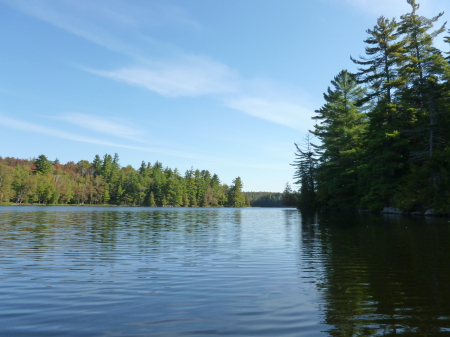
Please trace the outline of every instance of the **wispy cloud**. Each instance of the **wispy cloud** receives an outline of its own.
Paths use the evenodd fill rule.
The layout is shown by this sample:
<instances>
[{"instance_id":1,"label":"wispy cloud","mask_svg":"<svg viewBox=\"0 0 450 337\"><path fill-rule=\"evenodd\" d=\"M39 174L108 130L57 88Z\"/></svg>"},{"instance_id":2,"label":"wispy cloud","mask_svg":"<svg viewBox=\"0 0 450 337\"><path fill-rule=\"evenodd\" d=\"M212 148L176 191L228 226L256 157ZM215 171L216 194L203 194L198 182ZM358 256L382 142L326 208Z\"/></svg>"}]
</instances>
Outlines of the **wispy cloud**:
<instances>
[{"instance_id":1,"label":"wispy cloud","mask_svg":"<svg viewBox=\"0 0 450 337\"><path fill-rule=\"evenodd\" d=\"M34 123L30 123L11 118L1 114L0 125L19 130L42 134L53 137L79 142L92 144L110 146L108 147L122 148L136 150L148 152L164 154L178 157L208 161L214 161L214 159L200 154L185 152L187 151L179 151L171 149L154 147L146 147L130 145L108 141L96 138L87 137L73 133L54 129Z\"/></svg>"},{"instance_id":2,"label":"wispy cloud","mask_svg":"<svg viewBox=\"0 0 450 337\"><path fill-rule=\"evenodd\" d=\"M184 56L181 61L167 62L148 62L144 65L136 67L124 68L110 71L92 70L87 70L92 73L124 83L141 87L167 97L176 97L187 96L191 97L212 94L220 94L232 92L236 90L236 84L239 79L237 73L225 65L202 56Z\"/></svg>"},{"instance_id":3,"label":"wispy cloud","mask_svg":"<svg viewBox=\"0 0 450 337\"><path fill-rule=\"evenodd\" d=\"M278 169L284 166L280 165L252 164L224 160L223 158L218 158L207 156L201 154L185 151L174 150L169 148L136 146L113 142L91 137L87 137L70 132L68 132L51 128L35 123L24 122L7 116L3 114L0 114L0 124L9 128L34 133L43 134L47 136L84 143L107 146L115 148L120 148L167 155L177 157L204 161L224 166L242 167L266 169Z\"/></svg>"},{"instance_id":4,"label":"wispy cloud","mask_svg":"<svg viewBox=\"0 0 450 337\"><path fill-rule=\"evenodd\" d=\"M235 70L223 63L207 56L190 54L174 46L159 41L151 37L151 26L178 24L176 25L196 29L200 27L184 9L175 6L147 3L145 8L137 7L126 2L118 0L100 0L96 1L72 0L51 1L39 0L0 0L24 12L47 22L96 44L130 57L129 65L110 69L94 69L90 67L81 67L86 71L99 76L126 84L140 87L166 97L195 97L213 94L218 103L225 102L225 106L267 121L298 129L304 129L304 125L308 122L311 112L302 102L282 94L267 94L266 88L261 88L259 82L242 76ZM116 137L122 132L110 125L105 125L104 121L92 120L91 128L101 132L115 132ZM66 121L76 124L76 118L66 115ZM164 57L158 56L158 51L163 50ZM147 36L141 32L146 30ZM347 0L357 2L362 0Z\"/></svg>"},{"instance_id":5,"label":"wispy cloud","mask_svg":"<svg viewBox=\"0 0 450 337\"><path fill-rule=\"evenodd\" d=\"M309 110L304 108L300 105L295 104L285 101L268 100L261 97L242 97L228 100L226 103L229 107L243 112L249 115L263 119L272 122L300 130L306 131L312 124L309 117L314 114Z\"/></svg>"},{"instance_id":6,"label":"wispy cloud","mask_svg":"<svg viewBox=\"0 0 450 337\"><path fill-rule=\"evenodd\" d=\"M145 46L151 49L155 47L160 49L165 48L169 50L177 48L169 44L160 42L142 33L148 28L167 26L189 27L198 30L200 26L183 8L172 5L165 5L155 2L147 2L145 7L137 6L121 0L98 0L94 1L78 0L63 0L59 1L37 0L30 1L24 0L0 0L2 2L23 12L87 40L93 43L135 59L145 58L146 51L141 49Z\"/></svg>"},{"instance_id":7,"label":"wispy cloud","mask_svg":"<svg viewBox=\"0 0 450 337\"><path fill-rule=\"evenodd\" d=\"M127 139L136 140L140 138L147 133L142 129L128 125L126 121L118 119L104 118L92 115L80 113L66 113L59 116L55 118L65 121L78 126L92 131Z\"/></svg>"},{"instance_id":8,"label":"wispy cloud","mask_svg":"<svg viewBox=\"0 0 450 337\"><path fill-rule=\"evenodd\" d=\"M0 0L3 2L27 14L47 22L96 44L112 50L128 54L132 54L137 52L131 46L112 35L107 29L98 24L93 24L87 19L85 15L80 15L80 9L70 1L52 2L40 0L35 0L31 2L24 0ZM116 22L124 21L116 18ZM100 21L105 23L105 20Z\"/></svg>"},{"instance_id":9,"label":"wispy cloud","mask_svg":"<svg viewBox=\"0 0 450 337\"><path fill-rule=\"evenodd\" d=\"M37 124L25 122L16 119L10 118L2 114L0 120L0 125L19 130L30 132L43 134L54 137L80 142L94 144L111 146L129 148L129 146L124 145L89 137L82 136L72 133L54 129Z\"/></svg>"}]
</instances>

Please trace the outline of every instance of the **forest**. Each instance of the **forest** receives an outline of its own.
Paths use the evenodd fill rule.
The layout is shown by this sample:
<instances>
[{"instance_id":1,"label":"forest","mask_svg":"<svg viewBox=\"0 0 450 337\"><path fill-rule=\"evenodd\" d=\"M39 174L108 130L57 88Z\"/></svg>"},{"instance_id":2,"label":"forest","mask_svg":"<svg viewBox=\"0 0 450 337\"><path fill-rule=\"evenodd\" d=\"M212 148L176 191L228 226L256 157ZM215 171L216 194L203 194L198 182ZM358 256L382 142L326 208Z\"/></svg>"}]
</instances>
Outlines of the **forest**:
<instances>
[{"instance_id":1,"label":"forest","mask_svg":"<svg viewBox=\"0 0 450 337\"><path fill-rule=\"evenodd\" d=\"M436 44L450 46L450 30L446 31L445 24L438 23L444 13L428 18L419 14L419 4L414 0L407 0L411 10L397 19L380 16L373 28L367 30L364 56L349 57L358 69L352 73L344 69L337 74L324 94L325 103L312 118L317 122L302 143L297 143L294 163L296 184L300 185L297 203L298 208L345 210L362 210L379 211L386 207L392 207L407 213L421 213L431 209L437 213L450 214L450 55L436 47Z\"/></svg>"},{"instance_id":2,"label":"forest","mask_svg":"<svg viewBox=\"0 0 450 337\"><path fill-rule=\"evenodd\" d=\"M282 193L272 192L243 192L250 202L250 206L255 207L284 207L287 205Z\"/></svg>"},{"instance_id":3,"label":"forest","mask_svg":"<svg viewBox=\"0 0 450 337\"><path fill-rule=\"evenodd\" d=\"M177 169L165 168L158 160L152 165L143 161L138 171L129 165L121 168L118 155L105 154L102 158L97 154L93 161L82 160L77 163L71 162L62 165L58 160L50 161L45 155L41 155L35 159L27 160L8 157L4 158L0 157L0 204L6 204L13 203L17 204L76 205L114 205L147 206L220 207L244 207L250 205L250 200L242 193L243 183L240 177L235 178L230 185L222 184L218 176L206 170L188 169L183 176Z\"/></svg>"}]
</instances>

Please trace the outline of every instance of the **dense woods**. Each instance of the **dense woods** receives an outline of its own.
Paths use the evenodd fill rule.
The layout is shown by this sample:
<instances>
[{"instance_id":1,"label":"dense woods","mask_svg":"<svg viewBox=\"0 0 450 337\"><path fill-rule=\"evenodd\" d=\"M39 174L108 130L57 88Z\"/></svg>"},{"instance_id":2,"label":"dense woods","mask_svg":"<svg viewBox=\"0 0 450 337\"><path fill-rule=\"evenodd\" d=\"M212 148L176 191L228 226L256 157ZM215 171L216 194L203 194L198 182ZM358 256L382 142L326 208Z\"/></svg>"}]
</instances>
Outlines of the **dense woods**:
<instances>
[{"instance_id":1,"label":"dense woods","mask_svg":"<svg viewBox=\"0 0 450 337\"><path fill-rule=\"evenodd\" d=\"M245 197L249 200L250 206L255 207L283 207L285 206L283 202L283 197L282 193L272 192L244 192Z\"/></svg>"},{"instance_id":2,"label":"dense woods","mask_svg":"<svg viewBox=\"0 0 450 337\"><path fill-rule=\"evenodd\" d=\"M98 154L92 162L82 160L77 163L71 162L62 165L57 159L52 162L44 155L40 155L37 159L28 160L13 158L0 158L0 203L74 204L152 206L214 207L220 206L239 207L248 206L249 202L242 191L243 183L240 177L235 178L230 186L222 184L218 176L206 170L196 170L192 168L181 175L178 170L165 167L158 161L153 164L143 162L138 170L129 165L121 168L118 155L105 154L102 159Z\"/></svg>"},{"instance_id":3,"label":"dense woods","mask_svg":"<svg viewBox=\"0 0 450 337\"><path fill-rule=\"evenodd\" d=\"M438 38L450 44L450 36L443 37L446 27L437 23L443 14L442 12L429 19L419 14L419 4L414 0L407 0L411 10L398 19L379 18L373 28L367 30L365 56L351 57L351 61L358 66L355 74L343 69L336 75L324 95L325 104L314 113L315 126L303 143L296 144L295 178L300 187L299 208L346 209L366 209L377 211L387 207L396 207L405 212L423 212L430 208L439 213L450 213L450 55L434 47Z\"/></svg>"}]
</instances>

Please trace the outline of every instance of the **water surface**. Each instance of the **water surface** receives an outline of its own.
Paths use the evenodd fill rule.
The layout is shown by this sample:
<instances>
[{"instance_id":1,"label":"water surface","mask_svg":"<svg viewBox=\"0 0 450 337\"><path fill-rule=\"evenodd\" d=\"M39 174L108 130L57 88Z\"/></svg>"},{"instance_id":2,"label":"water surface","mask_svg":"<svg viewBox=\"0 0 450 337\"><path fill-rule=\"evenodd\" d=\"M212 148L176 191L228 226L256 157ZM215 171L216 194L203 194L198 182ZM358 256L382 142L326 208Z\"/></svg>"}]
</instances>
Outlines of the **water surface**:
<instances>
[{"instance_id":1,"label":"water surface","mask_svg":"<svg viewBox=\"0 0 450 337\"><path fill-rule=\"evenodd\" d=\"M361 215L302 215L295 209L226 209L58 207L0 207L0 335L15 336L214 336L219 335L242 336L370 336L412 335L425 336L447 335L450 330L450 229L448 219Z\"/></svg>"}]
</instances>

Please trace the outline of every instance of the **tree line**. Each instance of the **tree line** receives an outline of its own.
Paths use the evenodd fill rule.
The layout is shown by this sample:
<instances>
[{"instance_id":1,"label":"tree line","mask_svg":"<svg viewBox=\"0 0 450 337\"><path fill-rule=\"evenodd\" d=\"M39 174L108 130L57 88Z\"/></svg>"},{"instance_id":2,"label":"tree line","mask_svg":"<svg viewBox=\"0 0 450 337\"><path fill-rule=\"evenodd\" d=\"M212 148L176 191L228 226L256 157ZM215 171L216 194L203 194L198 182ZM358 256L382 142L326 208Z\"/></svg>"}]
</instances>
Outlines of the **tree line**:
<instances>
[{"instance_id":1,"label":"tree line","mask_svg":"<svg viewBox=\"0 0 450 337\"><path fill-rule=\"evenodd\" d=\"M450 55L437 48L434 43L446 31L445 24L434 27L444 13L428 18L418 14L419 4L414 0L407 0L411 10L397 19L380 16L373 28L367 30L368 37L365 41L365 56L350 59L357 66L357 71L353 73L343 69L336 75L324 95L325 102L312 118L317 122L301 144L296 144L295 175L296 183L300 186L297 205L301 208L344 209L365 209L377 211L387 207L396 207L405 212L422 212L431 208L443 213L450 213ZM443 41L450 44L450 36L446 36Z\"/></svg>"},{"instance_id":2,"label":"tree line","mask_svg":"<svg viewBox=\"0 0 450 337\"><path fill-rule=\"evenodd\" d=\"M9 157L5 158L0 157L0 203L69 204L155 206L216 207L242 207L249 206L249 201L242 192L243 183L240 177L235 178L230 185L222 184L217 174L211 174L208 170L189 169L182 175L178 170L165 167L157 161L153 164L142 161L141 166L136 170L130 165L122 167L119 162L119 156L106 154L102 158L97 154L93 161L82 160L77 163L71 162L62 165L57 159L52 162L44 154L35 159L27 160Z\"/></svg>"},{"instance_id":3,"label":"tree line","mask_svg":"<svg viewBox=\"0 0 450 337\"><path fill-rule=\"evenodd\" d=\"M282 193L274 192L244 192L244 194L249 200L251 207L282 207L286 206L284 202Z\"/></svg>"}]
</instances>

